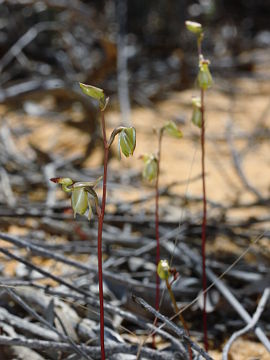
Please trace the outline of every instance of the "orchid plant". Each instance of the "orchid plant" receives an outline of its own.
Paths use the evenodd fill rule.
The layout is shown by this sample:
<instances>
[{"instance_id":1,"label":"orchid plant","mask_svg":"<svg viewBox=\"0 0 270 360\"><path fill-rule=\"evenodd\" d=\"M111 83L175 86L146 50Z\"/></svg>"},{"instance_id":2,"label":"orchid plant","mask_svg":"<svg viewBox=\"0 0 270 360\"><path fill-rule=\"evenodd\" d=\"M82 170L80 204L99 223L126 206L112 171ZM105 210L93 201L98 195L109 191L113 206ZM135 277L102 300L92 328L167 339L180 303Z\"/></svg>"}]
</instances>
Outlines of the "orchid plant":
<instances>
[{"instance_id":1,"label":"orchid plant","mask_svg":"<svg viewBox=\"0 0 270 360\"><path fill-rule=\"evenodd\" d=\"M144 166L142 175L144 180L151 183L151 182L155 181L155 224L156 246L156 287L155 306L157 311L159 308L160 286L160 279L157 272L157 268L160 260L160 255L159 232L159 177L160 173L161 151L162 140L164 133L172 137L179 139L182 137L182 132L178 128L176 124L172 121L168 121L167 123L156 131L158 138L158 148L156 154L146 154L142 156L144 162Z\"/></svg>"},{"instance_id":2,"label":"orchid plant","mask_svg":"<svg viewBox=\"0 0 270 360\"><path fill-rule=\"evenodd\" d=\"M90 220L93 212L92 209L93 205L95 206L98 218L98 266L100 313L100 337L101 359L105 360L104 331L103 281L102 262L102 234L106 203L107 181L107 174L109 150L118 134L118 146L119 154L122 153L126 157L133 155L136 145L136 131L134 127L127 127L119 126L113 130L109 139L107 141L105 118L104 113L109 101L109 98L105 96L104 91L101 89L93 86L80 83L80 87L85 94L98 101L100 110L104 152L103 179L103 189L101 205L100 207L98 196L95 190L96 187L103 177L99 177L95 182L76 182L69 178L64 178L58 177L50 180L61 185L64 192L71 193L71 205L76 218L76 214L83 215L88 211L88 219Z\"/></svg>"},{"instance_id":3,"label":"orchid plant","mask_svg":"<svg viewBox=\"0 0 270 360\"><path fill-rule=\"evenodd\" d=\"M205 91L212 86L213 80L209 68L210 61L204 58L202 51L202 42L204 35L202 25L199 23L191 21L186 21L186 28L195 35L197 40L198 60L198 67L199 69L197 77L197 83L200 89L200 96L192 99L192 105L193 109L192 118L192 123L201 129L201 157L202 181L203 203L202 235L202 277L203 299L203 321L204 341L204 345L206 352L208 349L207 323L206 302L206 290L207 286L206 269L205 263L206 261L205 251L206 241L207 209L206 185L205 176Z\"/></svg>"}]
</instances>

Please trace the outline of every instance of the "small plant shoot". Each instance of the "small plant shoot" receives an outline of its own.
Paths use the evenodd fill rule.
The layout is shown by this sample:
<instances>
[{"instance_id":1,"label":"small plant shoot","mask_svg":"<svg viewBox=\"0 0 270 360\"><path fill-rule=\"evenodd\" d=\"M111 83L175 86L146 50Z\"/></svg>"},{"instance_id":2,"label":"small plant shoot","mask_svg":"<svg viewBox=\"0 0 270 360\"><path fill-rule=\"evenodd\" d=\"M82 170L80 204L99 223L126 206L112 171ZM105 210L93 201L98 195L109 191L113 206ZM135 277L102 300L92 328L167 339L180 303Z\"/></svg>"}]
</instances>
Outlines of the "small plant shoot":
<instances>
[{"instance_id":1,"label":"small plant shoot","mask_svg":"<svg viewBox=\"0 0 270 360\"><path fill-rule=\"evenodd\" d=\"M142 157L144 162L144 166L142 174L144 180L151 182L155 180L155 224L156 246L156 288L155 307L158 312L159 309L160 287L160 280L158 272L158 267L160 260L160 255L159 232L159 176L160 172L161 150L162 140L164 133L174 138L180 139L182 136L182 132L178 128L176 124L172 121L168 121L167 123L156 132L158 136L158 147L156 155L152 154L146 154ZM153 346L155 343L155 339L153 336Z\"/></svg>"},{"instance_id":2,"label":"small plant shoot","mask_svg":"<svg viewBox=\"0 0 270 360\"><path fill-rule=\"evenodd\" d=\"M165 281L167 289L169 293L170 297L175 313L178 314L180 320L188 336L189 334L190 336L188 327L186 323L176 302L176 300L174 294L172 290L172 286L173 282L177 279L179 275L176 270L171 268L169 264L168 260L161 259L158 264L157 269L157 273L160 279ZM192 351L190 345L188 348L189 355L189 359L192 360ZM170 283L169 280L170 277L174 277Z\"/></svg>"}]
</instances>

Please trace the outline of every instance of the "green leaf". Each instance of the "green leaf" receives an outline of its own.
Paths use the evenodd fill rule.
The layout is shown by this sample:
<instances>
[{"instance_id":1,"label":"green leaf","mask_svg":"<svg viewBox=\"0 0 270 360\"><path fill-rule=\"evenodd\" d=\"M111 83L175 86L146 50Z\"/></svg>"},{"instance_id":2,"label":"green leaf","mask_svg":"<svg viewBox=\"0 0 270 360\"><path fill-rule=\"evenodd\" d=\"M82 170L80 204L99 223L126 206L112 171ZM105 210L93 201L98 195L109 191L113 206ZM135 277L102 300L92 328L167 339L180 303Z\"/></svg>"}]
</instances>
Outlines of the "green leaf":
<instances>
[{"instance_id":1,"label":"green leaf","mask_svg":"<svg viewBox=\"0 0 270 360\"><path fill-rule=\"evenodd\" d=\"M177 138L181 138L183 136L181 131L180 131L176 125L173 121L168 121L163 128L166 133L171 136Z\"/></svg>"}]
</instances>

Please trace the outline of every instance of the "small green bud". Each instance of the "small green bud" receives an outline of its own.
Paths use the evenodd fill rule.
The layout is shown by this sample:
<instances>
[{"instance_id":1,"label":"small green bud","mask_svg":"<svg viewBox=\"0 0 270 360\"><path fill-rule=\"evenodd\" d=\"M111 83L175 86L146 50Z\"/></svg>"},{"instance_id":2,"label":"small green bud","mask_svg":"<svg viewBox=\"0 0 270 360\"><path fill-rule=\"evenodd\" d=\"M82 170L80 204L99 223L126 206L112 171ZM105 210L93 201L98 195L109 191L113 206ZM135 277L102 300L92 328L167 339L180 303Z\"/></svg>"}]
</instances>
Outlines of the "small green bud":
<instances>
[{"instance_id":1,"label":"small green bud","mask_svg":"<svg viewBox=\"0 0 270 360\"><path fill-rule=\"evenodd\" d=\"M133 155L136 145L136 131L134 127L129 127L131 128L124 128L120 131L119 136L119 152L120 154L120 149L125 156L128 157L131 155Z\"/></svg>"},{"instance_id":2,"label":"small green bud","mask_svg":"<svg viewBox=\"0 0 270 360\"><path fill-rule=\"evenodd\" d=\"M149 155L145 155L144 154L143 159L145 163L142 176L143 176L143 179L149 182L152 182L155 178L156 180L158 169L157 157L152 154Z\"/></svg>"},{"instance_id":3,"label":"small green bud","mask_svg":"<svg viewBox=\"0 0 270 360\"><path fill-rule=\"evenodd\" d=\"M177 138L181 138L183 136L181 131L180 131L176 125L173 121L168 121L163 128L166 133L171 136Z\"/></svg>"},{"instance_id":4,"label":"small green bud","mask_svg":"<svg viewBox=\"0 0 270 360\"><path fill-rule=\"evenodd\" d=\"M80 85L81 90L82 88L83 93L99 101L99 105L101 110L104 110L107 104L106 105L106 100L105 95L103 89L93 86L84 84L83 83L79 83Z\"/></svg>"},{"instance_id":5,"label":"small green bud","mask_svg":"<svg viewBox=\"0 0 270 360\"><path fill-rule=\"evenodd\" d=\"M205 60L200 60L199 68L199 72L197 80L198 80L199 87L205 90L212 86L213 81L212 78L211 74L209 70L209 61Z\"/></svg>"},{"instance_id":6,"label":"small green bud","mask_svg":"<svg viewBox=\"0 0 270 360\"><path fill-rule=\"evenodd\" d=\"M62 190L66 192L70 192L72 191L70 187L73 183L72 179L68 178L64 178L59 177L55 178L52 178L49 180L55 183L61 184L62 186Z\"/></svg>"},{"instance_id":7,"label":"small green bud","mask_svg":"<svg viewBox=\"0 0 270 360\"><path fill-rule=\"evenodd\" d=\"M187 29L191 32L197 35L198 36L200 36L202 34L203 30L202 25L200 23L191 21L186 21L185 24Z\"/></svg>"},{"instance_id":8,"label":"small green bud","mask_svg":"<svg viewBox=\"0 0 270 360\"><path fill-rule=\"evenodd\" d=\"M194 97L192 100L193 111L192 116L192 123L196 126L200 128L202 127L202 118L201 105L201 101L198 97Z\"/></svg>"},{"instance_id":9,"label":"small green bud","mask_svg":"<svg viewBox=\"0 0 270 360\"><path fill-rule=\"evenodd\" d=\"M72 179L68 178L63 178L59 177L57 178L52 178L50 179L52 182L67 186L69 186L73 184L73 183Z\"/></svg>"},{"instance_id":10,"label":"small green bud","mask_svg":"<svg viewBox=\"0 0 270 360\"><path fill-rule=\"evenodd\" d=\"M163 280L167 280L169 278L170 274L170 268L169 264L167 260L160 260L158 264L157 271L158 276Z\"/></svg>"}]
</instances>

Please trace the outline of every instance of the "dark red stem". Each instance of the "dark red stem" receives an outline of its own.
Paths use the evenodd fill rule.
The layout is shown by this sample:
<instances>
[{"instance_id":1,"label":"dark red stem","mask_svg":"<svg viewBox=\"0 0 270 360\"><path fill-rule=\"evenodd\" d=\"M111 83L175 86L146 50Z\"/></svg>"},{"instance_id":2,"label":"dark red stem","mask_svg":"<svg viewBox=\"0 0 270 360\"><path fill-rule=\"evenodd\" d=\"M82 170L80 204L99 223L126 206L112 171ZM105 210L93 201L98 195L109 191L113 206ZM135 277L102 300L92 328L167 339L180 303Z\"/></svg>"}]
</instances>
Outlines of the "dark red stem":
<instances>
[{"instance_id":1,"label":"dark red stem","mask_svg":"<svg viewBox=\"0 0 270 360\"><path fill-rule=\"evenodd\" d=\"M101 124L103 137L104 151L104 159L103 182L103 189L101 210L98 219L98 267L99 289L100 313L100 336L101 356L101 360L105 360L104 332L104 308L103 301L104 303L103 294L103 283L102 260L102 234L104 217L105 211L106 201L107 179L107 171L108 161L109 147L107 142L106 133L104 112L102 110L101 115Z\"/></svg>"},{"instance_id":2,"label":"dark red stem","mask_svg":"<svg viewBox=\"0 0 270 360\"><path fill-rule=\"evenodd\" d=\"M201 159L202 177L203 199L203 209L202 232L202 274L203 296L203 322L204 342L204 346L206 351L208 351L208 346L207 323L206 300L206 292L207 286L206 267L206 263L205 265L206 259L205 251L206 241L206 235L207 213L207 199L206 194L205 171L205 119L204 112L205 114L204 103L204 89L201 89L201 111L202 117L201 140Z\"/></svg>"},{"instance_id":3,"label":"dark red stem","mask_svg":"<svg viewBox=\"0 0 270 360\"><path fill-rule=\"evenodd\" d=\"M161 148L161 144L163 132L163 129L161 128L158 133L158 141L157 162L157 173L155 185L155 224L156 246L156 288L155 303L155 307L158 312L159 309L160 286L160 279L157 270L160 259L160 252L159 231L159 178L160 170ZM154 349L156 347L155 342L155 335L153 335L152 345ZM156 326L157 320L157 316L154 321L154 326Z\"/></svg>"}]
</instances>

